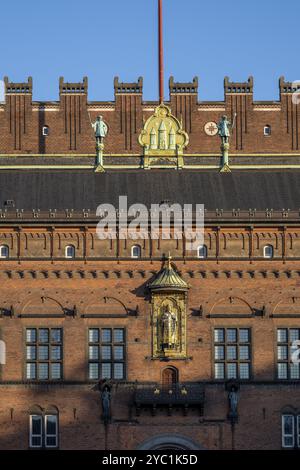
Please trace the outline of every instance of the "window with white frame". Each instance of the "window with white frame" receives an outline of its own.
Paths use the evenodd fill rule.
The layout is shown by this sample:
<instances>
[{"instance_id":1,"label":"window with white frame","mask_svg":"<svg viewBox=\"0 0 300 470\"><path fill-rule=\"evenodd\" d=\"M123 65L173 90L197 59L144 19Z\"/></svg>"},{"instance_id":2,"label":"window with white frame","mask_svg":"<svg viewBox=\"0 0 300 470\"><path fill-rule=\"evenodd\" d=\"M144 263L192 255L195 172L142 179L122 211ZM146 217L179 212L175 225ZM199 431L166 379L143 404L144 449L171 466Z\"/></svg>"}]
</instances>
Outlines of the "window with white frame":
<instances>
[{"instance_id":1,"label":"window with white frame","mask_svg":"<svg viewBox=\"0 0 300 470\"><path fill-rule=\"evenodd\" d=\"M29 426L30 426L29 440L29 444L30 448L58 448L58 414L31 414Z\"/></svg>"},{"instance_id":2,"label":"window with white frame","mask_svg":"<svg viewBox=\"0 0 300 470\"><path fill-rule=\"evenodd\" d=\"M9 256L9 249L7 245L1 245L0 248L0 258L8 258Z\"/></svg>"},{"instance_id":3,"label":"window with white frame","mask_svg":"<svg viewBox=\"0 0 300 470\"><path fill-rule=\"evenodd\" d=\"M198 258L204 259L207 258L207 246L205 245L200 245L198 248Z\"/></svg>"},{"instance_id":4,"label":"window with white frame","mask_svg":"<svg viewBox=\"0 0 300 470\"><path fill-rule=\"evenodd\" d=\"M44 136L48 136L49 134L49 127L45 125L45 126L42 127L42 135Z\"/></svg>"},{"instance_id":5,"label":"window with white frame","mask_svg":"<svg viewBox=\"0 0 300 470\"><path fill-rule=\"evenodd\" d=\"M274 250L272 245L268 245L264 246L263 250L263 254L264 258L269 258L267 259L273 258Z\"/></svg>"},{"instance_id":6,"label":"window with white frame","mask_svg":"<svg viewBox=\"0 0 300 470\"><path fill-rule=\"evenodd\" d=\"M54 448L58 446L58 417L57 415L53 415L47 414L44 418L45 441L45 447L48 448Z\"/></svg>"},{"instance_id":7,"label":"window with white frame","mask_svg":"<svg viewBox=\"0 0 300 470\"><path fill-rule=\"evenodd\" d=\"M272 131L271 128L271 126L269 125L265 125L264 128L264 136L270 136Z\"/></svg>"},{"instance_id":8,"label":"window with white frame","mask_svg":"<svg viewBox=\"0 0 300 470\"><path fill-rule=\"evenodd\" d=\"M299 348L300 332L300 328L277 328L277 378L280 380L300 380L300 353Z\"/></svg>"},{"instance_id":9,"label":"window with white frame","mask_svg":"<svg viewBox=\"0 0 300 470\"><path fill-rule=\"evenodd\" d=\"M70 259L75 258L75 247L72 245L67 245L65 248L65 258L66 258Z\"/></svg>"},{"instance_id":10,"label":"window with white frame","mask_svg":"<svg viewBox=\"0 0 300 470\"><path fill-rule=\"evenodd\" d=\"M290 414L282 414L282 448L300 448L300 415Z\"/></svg>"},{"instance_id":11,"label":"window with white frame","mask_svg":"<svg viewBox=\"0 0 300 470\"><path fill-rule=\"evenodd\" d=\"M133 247L132 245L131 252L131 257L134 258L140 258L141 256L141 247L138 245L134 245Z\"/></svg>"},{"instance_id":12,"label":"window with white frame","mask_svg":"<svg viewBox=\"0 0 300 470\"><path fill-rule=\"evenodd\" d=\"M29 444L31 448L38 448L42 447L42 426L43 428L42 421L42 416L40 415L30 415L30 442Z\"/></svg>"}]
</instances>

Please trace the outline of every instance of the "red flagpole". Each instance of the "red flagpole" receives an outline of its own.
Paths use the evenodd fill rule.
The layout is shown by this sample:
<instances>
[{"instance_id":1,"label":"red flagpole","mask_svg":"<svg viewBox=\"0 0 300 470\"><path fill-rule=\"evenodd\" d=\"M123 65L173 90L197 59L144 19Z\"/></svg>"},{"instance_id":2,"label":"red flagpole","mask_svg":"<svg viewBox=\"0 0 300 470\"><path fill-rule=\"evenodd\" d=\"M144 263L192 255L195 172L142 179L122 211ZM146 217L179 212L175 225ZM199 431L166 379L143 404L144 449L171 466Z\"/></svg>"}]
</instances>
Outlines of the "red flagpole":
<instances>
[{"instance_id":1,"label":"red flagpole","mask_svg":"<svg viewBox=\"0 0 300 470\"><path fill-rule=\"evenodd\" d=\"M164 100L164 71L163 50L163 15L162 0L158 0L158 33L159 55L159 100L161 104Z\"/></svg>"}]
</instances>

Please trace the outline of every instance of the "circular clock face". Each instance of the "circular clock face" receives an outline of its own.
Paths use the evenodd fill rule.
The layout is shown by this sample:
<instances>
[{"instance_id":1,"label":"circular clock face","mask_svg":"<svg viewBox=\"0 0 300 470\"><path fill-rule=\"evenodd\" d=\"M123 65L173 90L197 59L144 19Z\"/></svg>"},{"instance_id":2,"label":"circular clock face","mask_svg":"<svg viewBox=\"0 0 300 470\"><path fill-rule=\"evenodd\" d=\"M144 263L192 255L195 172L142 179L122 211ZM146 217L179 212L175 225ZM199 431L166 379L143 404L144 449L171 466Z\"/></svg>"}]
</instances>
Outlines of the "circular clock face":
<instances>
[{"instance_id":1,"label":"circular clock face","mask_svg":"<svg viewBox=\"0 0 300 470\"><path fill-rule=\"evenodd\" d=\"M204 127L204 129L205 133L209 136L215 136L218 132L218 128L216 123L214 122L207 122Z\"/></svg>"}]
</instances>

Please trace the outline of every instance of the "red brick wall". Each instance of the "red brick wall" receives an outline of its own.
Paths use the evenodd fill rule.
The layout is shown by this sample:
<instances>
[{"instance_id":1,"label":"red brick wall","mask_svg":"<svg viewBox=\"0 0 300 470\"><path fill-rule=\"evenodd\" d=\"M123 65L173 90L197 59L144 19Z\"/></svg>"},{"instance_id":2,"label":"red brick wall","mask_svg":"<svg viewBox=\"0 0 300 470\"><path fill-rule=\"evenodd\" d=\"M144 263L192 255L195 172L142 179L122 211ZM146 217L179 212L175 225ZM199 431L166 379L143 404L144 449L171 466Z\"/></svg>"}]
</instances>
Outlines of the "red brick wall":
<instances>
[{"instance_id":1,"label":"red brick wall","mask_svg":"<svg viewBox=\"0 0 300 470\"><path fill-rule=\"evenodd\" d=\"M143 101L142 88L142 80L136 83L126 84L115 80L115 100L111 102L88 102L87 78L82 83L66 84L61 78L59 102L32 102L32 83L15 84L6 80L6 103L0 106L0 154L95 154L94 138L90 123L90 118L93 122L99 113L108 124L109 132L105 142L105 154L141 154L142 150L137 140L144 122L154 110L158 103ZM220 154L220 142L218 136L207 136L204 130L205 124L210 121L218 122L222 115L227 114L231 119L237 111L236 125L232 138L231 153L299 153L299 105L292 104L292 87L282 79L280 83L280 100L269 102L253 102L253 84L250 78L246 83L231 83L225 79L225 97L223 102L198 102L198 85L196 81L185 84L170 82L170 105L174 114L183 121L183 125L190 137L190 142L185 154ZM272 136L265 137L262 130L266 124L272 127ZM42 137L42 128L45 124L50 128L49 136Z\"/></svg>"},{"instance_id":2,"label":"red brick wall","mask_svg":"<svg viewBox=\"0 0 300 470\"><path fill-rule=\"evenodd\" d=\"M66 449L105 449L105 434L101 416L100 394L93 384L87 384L87 331L89 326L121 326L127 328L127 385L113 386L112 423L109 428L107 446L111 449L134 449L151 437L161 434L179 434L192 439L206 449L229 449L233 446L240 449L279 449L281 445L281 411L288 405L300 410L299 385L276 383L276 327L300 327L300 320L296 318L273 318L273 314L298 314L299 299L298 294L299 278L297 261L252 261L229 261L211 262L205 261L175 262L189 286L187 312L187 335L189 360L162 362L148 359L151 354L151 315L149 299L145 298L143 287L161 266L159 261L119 261L76 262L40 261L40 270L48 273L46 278L39 274L36 279L30 274L35 264L29 261L11 262L7 265L11 278L1 273L1 308L13 306L14 317L0 317L0 332L7 345L7 364L1 368L0 396L0 448L28 448L28 410L35 405L45 408L51 405L58 407L60 420L60 447ZM224 384L215 384L213 376L213 349L212 330L216 327L250 327L252 332L252 379L249 385L241 385L239 409L240 417L233 436L227 419L228 405ZM167 366L178 367L180 382L207 381L203 418L196 410L191 410L185 418L180 410L169 416L163 411L153 418L148 410L137 417L131 406L133 397L134 382L160 382L162 369ZM54 385L27 385L23 383L24 357L24 330L30 326L62 327L64 331L64 378L70 384ZM135 310L138 305L138 317L130 316L122 318L82 318L85 313L108 311L122 313L118 302L105 303L104 296L113 297L125 304L126 308ZM19 318L20 313L61 313L60 305L67 308L77 307L77 318ZM265 317L235 318L234 314L248 314L254 309L261 310L265 306ZM211 318L210 314L227 313L228 318ZM198 311L202 305L202 317L192 315L192 311ZM94 270L98 273L95 278L91 274ZM41 303L41 296L49 299ZM72 381L84 383L71 385Z\"/></svg>"}]
</instances>

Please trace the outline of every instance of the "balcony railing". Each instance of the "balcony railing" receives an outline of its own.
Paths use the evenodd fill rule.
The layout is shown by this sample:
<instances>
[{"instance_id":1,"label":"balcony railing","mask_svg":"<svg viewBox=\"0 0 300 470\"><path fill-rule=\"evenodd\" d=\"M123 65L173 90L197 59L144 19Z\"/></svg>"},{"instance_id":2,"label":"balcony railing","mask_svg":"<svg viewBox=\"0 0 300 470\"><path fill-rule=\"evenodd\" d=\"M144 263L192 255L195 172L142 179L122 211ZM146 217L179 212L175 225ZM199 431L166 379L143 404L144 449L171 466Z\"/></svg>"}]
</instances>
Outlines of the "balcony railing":
<instances>
[{"instance_id":1,"label":"balcony railing","mask_svg":"<svg viewBox=\"0 0 300 470\"><path fill-rule=\"evenodd\" d=\"M173 408L182 408L184 415L188 414L188 409L197 409L201 415L203 415L205 392L203 384L179 384L181 383L167 387L160 385L151 386L138 384L135 392L134 401L137 416L139 416L143 409L150 409L152 415L155 415L158 408L166 408L169 414L171 416Z\"/></svg>"}]
</instances>

